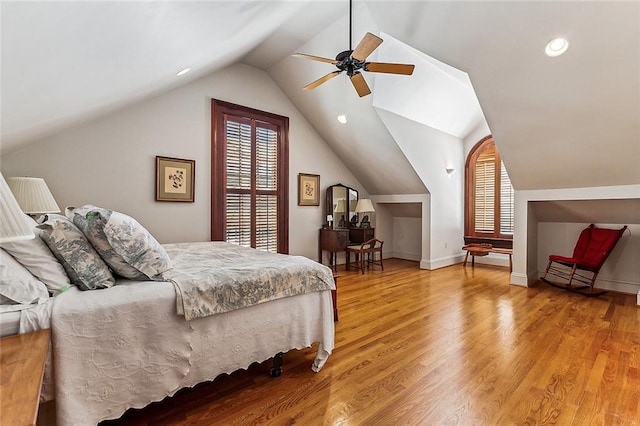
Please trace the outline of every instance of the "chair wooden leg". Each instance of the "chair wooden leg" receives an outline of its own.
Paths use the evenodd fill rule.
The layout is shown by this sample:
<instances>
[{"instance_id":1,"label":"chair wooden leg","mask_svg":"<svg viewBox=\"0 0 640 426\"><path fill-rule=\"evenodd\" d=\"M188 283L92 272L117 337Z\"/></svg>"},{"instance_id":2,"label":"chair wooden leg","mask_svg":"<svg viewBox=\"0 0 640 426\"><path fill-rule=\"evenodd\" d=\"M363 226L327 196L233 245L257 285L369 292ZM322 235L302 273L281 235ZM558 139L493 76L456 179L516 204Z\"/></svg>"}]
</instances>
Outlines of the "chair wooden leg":
<instances>
[{"instance_id":1,"label":"chair wooden leg","mask_svg":"<svg viewBox=\"0 0 640 426\"><path fill-rule=\"evenodd\" d=\"M382 251L379 252L380 256L380 262L381 270L384 271L383 262L383 260Z\"/></svg>"},{"instance_id":2,"label":"chair wooden leg","mask_svg":"<svg viewBox=\"0 0 640 426\"><path fill-rule=\"evenodd\" d=\"M572 268L568 279L568 283L567 285L569 289L572 287L571 282L572 284L573 277L575 273L577 265L575 263Z\"/></svg>"},{"instance_id":3,"label":"chair wooden leg","mask_svg":"<svg viewBox=\"0 0 640 426\"><path fill-rule=\"evenodd\" d=\"M544 280L546 280L547 275L551 266L552 262L550 259L546 268L544 276L541 278Z\"/></svg>"},{"instance_id":4,"label":"chair wooden leg","mask_svg":"<svg viewBox=\"0 0 640 426\"><path fill-rule=\"evenodd\" d=\"M360 265L361 273L364 274L364 269L365 257L364 253L361 253L360 256Z\"/></svg>"}]
</instances>

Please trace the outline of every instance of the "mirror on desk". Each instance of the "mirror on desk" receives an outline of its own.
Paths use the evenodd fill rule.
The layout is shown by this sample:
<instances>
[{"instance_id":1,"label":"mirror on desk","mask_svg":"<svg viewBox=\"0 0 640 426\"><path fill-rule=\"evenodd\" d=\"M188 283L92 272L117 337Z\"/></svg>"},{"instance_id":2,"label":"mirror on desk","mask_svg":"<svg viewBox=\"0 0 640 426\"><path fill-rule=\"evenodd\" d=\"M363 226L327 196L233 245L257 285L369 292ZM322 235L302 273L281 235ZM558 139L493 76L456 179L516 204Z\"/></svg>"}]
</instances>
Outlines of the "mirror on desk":
<instances>
[{"instance_id":1,"label":"mirror on desk","mask_svg":"<svg viewBox=\"0 0 640 426\"><path fill-rule=\"evenodd\" d=\"M358 217L355 211L358 200L358 191L354 189L341 184L337 184L328 187L326 193L326 215L332 215L333 219L331 229L342 229L357 226Z\"/></svg>"}]
</instances>

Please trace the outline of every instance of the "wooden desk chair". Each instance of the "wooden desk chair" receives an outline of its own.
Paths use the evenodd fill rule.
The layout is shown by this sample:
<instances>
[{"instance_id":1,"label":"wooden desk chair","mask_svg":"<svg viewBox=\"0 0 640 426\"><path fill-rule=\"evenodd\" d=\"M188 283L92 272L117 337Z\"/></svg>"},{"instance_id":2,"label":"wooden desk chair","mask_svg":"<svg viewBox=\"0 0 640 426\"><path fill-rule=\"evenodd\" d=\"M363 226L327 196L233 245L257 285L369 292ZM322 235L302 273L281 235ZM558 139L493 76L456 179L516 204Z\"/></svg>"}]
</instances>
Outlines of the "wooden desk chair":
<instances>
[{"instance_id":1,"label":"wooden desk chair","mask_svg":"<svg viewBox=\"0 0 640 426\"><path fill-rule=\"evenodd\" d=\"M365 264L376 264L380 265L382 270L384 270L383 265L382 253L383 241L373 238L361 244L348 246L346 250L347 256L347 267L348 269L351 262L351 253L355 253L356 257L356 261L360 269L362 274L364 274ZM375 253L379 253L379 260L376 261L375 257Z\"/></svg>"}]
</instances>

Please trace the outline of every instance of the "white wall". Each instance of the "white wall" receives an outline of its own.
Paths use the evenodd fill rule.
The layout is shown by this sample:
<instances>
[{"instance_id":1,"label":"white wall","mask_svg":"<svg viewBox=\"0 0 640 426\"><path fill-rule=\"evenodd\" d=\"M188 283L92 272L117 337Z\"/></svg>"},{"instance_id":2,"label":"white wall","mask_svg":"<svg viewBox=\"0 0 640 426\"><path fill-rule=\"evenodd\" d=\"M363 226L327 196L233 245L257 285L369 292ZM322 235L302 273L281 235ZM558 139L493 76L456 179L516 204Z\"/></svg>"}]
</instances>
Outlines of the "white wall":
<instances>
[{"instance_id":1,"label":"white wall","mask_svg":"<svg viewBox=\"0 0 640 426\"><path fill-rule=\"evenodd\" d=\"M421 261L421 249L422 245L421 236L422 218L393 217L392 257L408 260L417 261Z\"/></svg>"},{"instance_id":2,"label":"white wall","mask_svg":"<svg viewBox=\"0 0 640 426\"><path fill-rule=\"evenodd\" d=\"M207 241L210 235L211 97L290 117L290 144L289 213L290 253L318 259L318 230L324 221L323 211L325 187L339 182L357 189L366 195L361 185L266 73L242 64L234 65L161 95L133 105L102 118L67 130L4 157L0 165L5 176L39 176L45 178L60 206L79 205L89 203L117 210L135 217L162 242ZM155 202L155 155L192 159L196 159L195 203ZM321 175L321 206L297 207L297 175L301 172Z\"/></svg>"},{"instance_id":3,"label":"white wall","mask_svg":"<svg viewBox=\"0 0 640 426\"><path fill-rule=\"evenodd\" d=\"M433 269L461 262L463 258L461 248L464 244L463 195L464 158L462 141L455 137L381 109L377 108L378 113L409 161L428 189L430 196L430 208L429 217L430 225L429 254L422 253L424 265L427 269ZM445 169L452 166L456 171L453 175L448 176Z\"/></svg>"},{"instance_id":4,"label":"white wall","mask_svg":"<svg viewBox=\"0 0 640 426\"><path fill-rule=\"evenodd\" d=\"M604 264L599 273L596 283L596 287L636 294L640 291L640 224L628 225L629 231L625 232ZM590 223L550 223L540 222L538 226L537 239L538 243L537 252L537 270L539 276L543 276L548 262L548 255L553 254L570 257L580 233ZM596 223L598 227L617 229L621 228L626 224L608 224Z\"/></svg>"},{"instance_id":5,"label":"white wall","mask_svg":"<svg viewBox=\"0 0 640 426\"><path fill-rule=\"evenodd\" d=\"M398 246L398 250L416 250L420 255L420 269L431 269L430 258L430 244L432 228L431 225L431 207L430 194L393 194L391 195L370 195L376 211L376 237L381 240L385 241L385 246L383 246L383 252L388 256L392 256L396 249L394 243L396 240L394 218L389 209L385 209L385 205L394 204L416 204L420 205L421 212L419 220L421 225L419 227L415 221L411 221L403 223L401 233L410 232L415 233L420 243L420 248L418 252L415 248L410 248L410 243L403 242ZM392 244L386 244L387 240Z\"/></svg>"}]
</instances>

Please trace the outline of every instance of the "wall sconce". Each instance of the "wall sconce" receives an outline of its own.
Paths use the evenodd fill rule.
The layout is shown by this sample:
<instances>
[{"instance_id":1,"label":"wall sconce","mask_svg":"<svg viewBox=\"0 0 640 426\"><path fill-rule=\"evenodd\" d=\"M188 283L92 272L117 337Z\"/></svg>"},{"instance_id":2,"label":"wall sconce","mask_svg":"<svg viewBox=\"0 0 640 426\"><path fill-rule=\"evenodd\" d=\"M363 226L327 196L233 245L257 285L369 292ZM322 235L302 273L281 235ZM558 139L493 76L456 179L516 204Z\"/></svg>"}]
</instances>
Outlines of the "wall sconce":
<instances>
[{"instance_id":1,"label":"wall sconce","mask_svg":"<svg viewBox=\"0 0 640 426\"><path fill-rule=\"evenodd\" d=\"M445 169L448 177L451 178L451 176L455 173L455 169L451 167L448 167Z\"/></svg>"}]
</instances>

